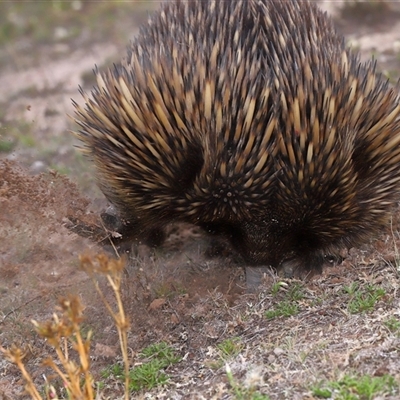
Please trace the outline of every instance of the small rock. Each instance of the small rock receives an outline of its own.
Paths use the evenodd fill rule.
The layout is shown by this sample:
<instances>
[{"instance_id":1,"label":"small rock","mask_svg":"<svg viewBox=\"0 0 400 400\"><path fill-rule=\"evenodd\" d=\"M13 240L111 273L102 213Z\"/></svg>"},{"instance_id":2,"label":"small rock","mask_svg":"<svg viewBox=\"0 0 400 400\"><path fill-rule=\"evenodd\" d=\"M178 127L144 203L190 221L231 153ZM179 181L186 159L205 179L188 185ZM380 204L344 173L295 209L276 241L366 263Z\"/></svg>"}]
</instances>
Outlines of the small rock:
<instances>
[{"instance_id":1,"label":"small rock","mask_svg":"<svg viewBox=\"0 0 400 400\"><path fill-rule=\"evenodd\" d=\"M148 308L150 310L155 310L159 309L166 303L166 299L164 298L159 298L152 301Z\"/></svg>"},{"instance_id":2,"label":"small rock","mask_svg":"<svg viewBox=\"0 0 400 400\"><path fill-rule=\"evenodd\" d=\"M279 356L285 352L283 349L279 348L275 348L274 350L274 354L277 356Z\"/></svg>"},{"instance_id":3,"label":"small rock","mask_svg":"<svg viewBox=\"0 0 400 400\"><path fill-rule=\"evenodd\" d=\"M117 355L115 350L111 347L100 343L96 343L94 351L94 355L98 357L111 358L116 358Z\"/></svg>"},{"instance_id":4,"label":"small rock","mask_svg":"<svg viewBox=\"0 0 400 400\"><path fill-rule=\"evenodd\" d=\"M46 164L42 161L36 160L38 161L33 162L31 166L30 167L30 172L33 174L38 174L44 172L47 168Z\"/></svg>"}]
</instances>

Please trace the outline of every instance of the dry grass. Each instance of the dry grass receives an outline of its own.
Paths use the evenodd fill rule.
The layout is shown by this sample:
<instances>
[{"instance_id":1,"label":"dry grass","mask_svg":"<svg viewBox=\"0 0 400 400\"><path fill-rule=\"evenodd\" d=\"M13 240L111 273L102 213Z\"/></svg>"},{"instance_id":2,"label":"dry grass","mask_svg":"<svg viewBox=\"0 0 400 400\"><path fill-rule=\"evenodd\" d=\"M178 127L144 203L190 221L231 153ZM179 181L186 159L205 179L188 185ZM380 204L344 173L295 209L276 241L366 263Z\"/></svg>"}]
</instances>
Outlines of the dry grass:
<instances>
[{"instance_id":1,"label":"dry grass","mask_svg":"<svg viewBox=\"0 0 400 400\"><path fill-rule=\"evenodd\" d=\"M222 398L259 400L285 398L380 399L394 399L400 397L400 363L398 349L400 345L399 286L399 275L395 268L382 265L374 255L363 268L359 257L355 256L359 269L336 267L323 276L306 284L296 281L272 280L278 277L269 276L263 290L255 295L242 295L234 305L228 305L224 293L212 292L185 309L192 315L184 319L193 343L188 347L187 339L174 334L168 336L183 357L175 357L167 344L156 344L159 339L153 336L153 344L144 348L133 355L127 353L133 342L129 339L128 324L122 301L124 262L102 255L81 257L81 265L90 276L117 328L122 364L112 362L101 372L92 369L90 350L93 346L91 329L82 334L83 308L77 297L62 298L58 311L49 322L41 323L34 322L36 330L54 350L57 359L46 358L44 365L51 368L64 384L56 390L52 377L46 377L46 385L38 389L24 362L25 350L17 346L1 350L9 360L18 366L26 382L26 390L33 399L52 398L82 399L153 398ZM178 310L178 298L156 305L152 302L155 311L162 309L164 313ZM271 310L277 310L282 303L296 305L298 313L269 315ZM98 274L104 275L114 294L114 305L107 299L109 295L99 286ZM369 307L350 308L355 299L368 301ZM159 313L164 338L169 330L167 320ZM175 361L160 363L160 354ZM380 293L370 302L369 294L376 291ZM136 333L142 331L133 319ZM135 386L130 385L129 379L135 380ZM160 372L166 368L170 376ZM102 390L94 390L101 383ZM356 285L345 282L357 281ZM174 323L175 328L183 324Z\"/></svg>"},{"instance_id":2,"label":"dry grass","mask_svg":"<svg viewBox=\"0 0 400 400\"><path fill-rule=\"evenodd\" d=\"M83 336L81 325L83 321L83 307L79 298L75 296L60 299L58 310L60 314L54 313L52 319L44 323L32 322L38 335L46 340L47 344L55 351L56 358L49 357L43 360L43 365L51 368L62 381L65 393L62 398L75 399L95 399L94 382L90 367L90 350L92 331L90 330ZM129 400L129 369L127 335L129 326L121 300L121 282L124 265L123 260L112 259L102 253L96 256L81 256L80 261L81 267L91 278L103 302L114 321L118 332L125 369L125 383L124 398ZM34 383L31 374L27 371L24 360L27 351L14 344L10 348L6 349L0 345L0 350L8 360L17 366L26 382L25 391L35 400L43 400L39 390ZM117 304L117 311L113 309L100 288L96 277L99 274L106 276L108 282L115 296ZM46 399L60 399L59 395L50 381L46 378L46 384L43 389ZM76 353L78 361L70 355L70 349Z\"/></svg>"}]
</instances>

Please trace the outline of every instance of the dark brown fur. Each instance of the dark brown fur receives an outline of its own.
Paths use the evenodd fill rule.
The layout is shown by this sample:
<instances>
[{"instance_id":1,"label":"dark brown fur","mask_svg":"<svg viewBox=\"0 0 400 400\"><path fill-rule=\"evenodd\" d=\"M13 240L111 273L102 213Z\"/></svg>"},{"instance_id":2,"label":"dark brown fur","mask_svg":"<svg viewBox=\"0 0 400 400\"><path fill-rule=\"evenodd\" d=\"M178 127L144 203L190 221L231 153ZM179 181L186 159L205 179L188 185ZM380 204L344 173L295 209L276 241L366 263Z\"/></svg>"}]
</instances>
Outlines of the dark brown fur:
<instances>
[{"instance_id":1,"label":"dark brown fur","mask_svg":"<svg viewBox=\"0 0 400 400\"><path fill-rule=\"evenodd\" d=\"M306 1L285 1L279 0L217 1L169 1L150 20L129 48L127 58L104 74L97 71L98 85L87 99L85 108L76 105L76 120L81 128L78 135L97 168L101 188L124 222L120 230L128 237L154 233L172 221L185 221L198 225L211 232L227 236L249 265L269 265L303 271L320 271L325 254L334 252L339 248L361 244L388 222L391 210L398 200L400 148L399 99L384 78L376 74L374 62L360 63L357 55L345 49L343 38L335 32L331 20L314 5Z\"/></svg>"}]
</instances>

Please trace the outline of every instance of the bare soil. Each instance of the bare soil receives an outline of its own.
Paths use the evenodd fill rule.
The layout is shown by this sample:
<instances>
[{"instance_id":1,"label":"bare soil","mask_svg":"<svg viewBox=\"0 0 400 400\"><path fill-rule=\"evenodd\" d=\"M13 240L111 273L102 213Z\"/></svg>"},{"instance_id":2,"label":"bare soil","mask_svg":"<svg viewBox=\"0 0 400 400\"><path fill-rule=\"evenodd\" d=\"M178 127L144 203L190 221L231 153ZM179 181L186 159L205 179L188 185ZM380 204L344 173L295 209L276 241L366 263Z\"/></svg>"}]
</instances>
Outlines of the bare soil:
<instances>
[{"instance_id":1,"label":"bare soil","mask_svg":"<svg viewBox=\"0 0 400 400\"><path fill-rule=\"evenodd\" d=\"M391 329L389 322L400 324L399 211L394 214L392 225L376 239L361 249L350 249L343 263L326 269L322 274L306 281L285 280L270 272L257 294L246 294L243 271L234 253L229 250L218 257L210 257L208 239L198 229L185 225L173 226L165 244L155 252L141 246L129 256L122 293L126 310L130 320L129 345L132 366L138 362L138 352L150 344L166 340L183 359L167 370L170 378L168 385L132 394L132 398L163 399L256 399L255 394L268 395L270 399L316 399L313 387L323 381L338 381L345 376L393 376L396 383L395 388L370 398L400 399L400 329ZM93 241L80 237L66 228L67 217L88 219L101 228L99 213L107 204L94 182L90 163L77 153L75 139L68 131L76 128L67 114L73 114L70 98L80 101L77 85L89 88L93 83L90 72L94 65L107 65L123 56L125 46L133 36L139 23L146 18L145 7L114 5L105 11L83 1L83 9L94 21L92 30L86 29L69 39L62 35L73 24L66 14L76 12L69 8L47 21L49 31L61 38L43 42L24 33L5 42L0 52L0 345L7 347L15 343L27 349L26 364L37 385L42 388L50 372L40 363L52 350L35 332L31 320L45 321L51 318L58 298L74 292L86 306L84 328L93 330L92 351L92 369L96 382L102 382L102 398L118 399L123 394L122 385L116 380L102 378L101 372L107 367L121 361L117 331L94 289L92 282L79 268L79 255L105 251ZM400 75L400 14L397 4L380 2L380 9L355 9L336 2L321 2L353 46L359 48L364 59L374 56L380 69L395 82ZM27 399L20 372L0 355L0 399ZM361 288L376 287L385 291L370 310L353 313L348 306L353 298L348 289L354 282ZM299 308L294 316L267 319L265 312L275 308L289 296L293 288L301 288L302 298L290 300ZM241 345L239 353L227 359L222 358L216 344L230 338L237 338ZM228 381L225 364L229 364L236 382L246 394L240 397ZM20 9L3 9L11 21L27 18ZM104 281L99 281L112 302L111 292Z\"/></svg>"}]
</instances>

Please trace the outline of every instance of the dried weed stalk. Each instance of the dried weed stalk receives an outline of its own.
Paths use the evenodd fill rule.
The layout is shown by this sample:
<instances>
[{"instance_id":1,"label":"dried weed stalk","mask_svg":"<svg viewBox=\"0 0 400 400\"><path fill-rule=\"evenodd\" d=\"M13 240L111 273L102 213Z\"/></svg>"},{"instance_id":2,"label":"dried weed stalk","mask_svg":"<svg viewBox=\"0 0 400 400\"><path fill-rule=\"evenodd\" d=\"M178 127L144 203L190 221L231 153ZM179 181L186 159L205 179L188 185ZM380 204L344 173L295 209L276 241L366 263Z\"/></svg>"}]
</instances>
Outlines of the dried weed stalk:
<instances>
[{"instance_id":1,"label":"dried weed stalk","mask_svg":"<svg viewBox=\"0 0 400 400\"><path fill-rule=\"evenodd\" d=\"M49 358L45 359L43 364L50 367L62 380L69 399L94 400L93 379L90 369L90 347L92 332L88 332L86 336L82 334L81 325L83 318L83 307L78 297L74 296L69 297L60 299L59 314L54 313L52 319L44 323L32 321L38 334L47 340L48 344L53 347L57 355L57 359ZM127 334L129 323L124 312L120 290L124 265L124 261L112 259L103 254L93 256L85 255L80 257L81 266L92 279L99 294L108 311L114 320L118 331L125 369L125 400L129 400L129 364L127 350ZM24 364L25 351L13 344L8 350L0 345L0 350L8 360L15 364L21 372L26 382L25 389L34 400L43 400ZM105 275L114 293L117 303L117 311L114 311L101 289L96 278L98 274ZM47 384L45 389L46 399L58 399L56 392L52 385ZM79 363L75 362L69 355L69 346L78 354Z\"/></svg>"},{"instance_id":2,"label":"dried weed stalk","mask_svg":"<svg viewBox=\"0 0 400 400\"><path fill-rule=\"evenodd\" d=\"M127 333L129 328L129 322L125 314L121 296L121 288L122 276L125 265L125 259L112 259L104 254L99 254L94 257L88 256L80 256L80 262L83 269L91 278L97 291L109 313L113 318L118 331L121 350L124 362L125 382L125 399L129 400L129 394L128 390L129 386L129 369ZM106 276L109 284L113 290L117 301L117 311L114 311L101 290L99 286L96 274L101 274Z\"/></svg>"}]
</instances>

